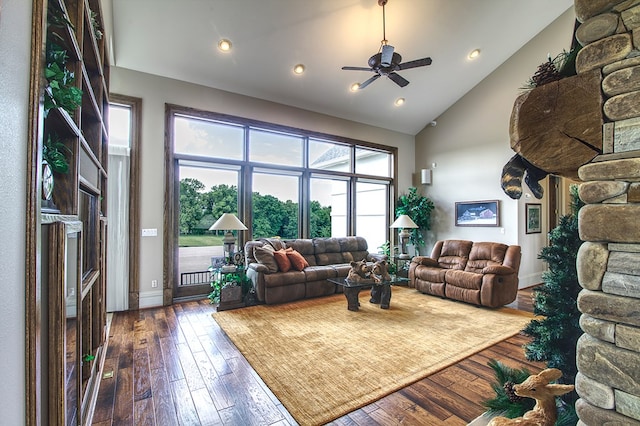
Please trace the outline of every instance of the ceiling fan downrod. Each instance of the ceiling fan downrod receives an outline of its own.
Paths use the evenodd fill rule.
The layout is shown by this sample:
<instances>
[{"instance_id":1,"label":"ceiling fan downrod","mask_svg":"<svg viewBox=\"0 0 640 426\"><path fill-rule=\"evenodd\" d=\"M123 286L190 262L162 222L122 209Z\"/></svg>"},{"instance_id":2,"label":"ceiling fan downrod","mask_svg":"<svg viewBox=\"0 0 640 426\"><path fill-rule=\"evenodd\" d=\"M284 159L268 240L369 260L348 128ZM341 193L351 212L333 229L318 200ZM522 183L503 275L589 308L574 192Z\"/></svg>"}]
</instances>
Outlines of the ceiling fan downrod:
<instances>
[{"instance_id":1,"label":"ceiling fan downrod","mask_svg":"<svg viewBox=\"0 0 640 426\"><path fill-rule=\"evenodd\" d=\"M382 6L383 10L383 39L381 42L381 46L387 45L388 44L388 40L386 38L386 27L385 6L387 2L387 0L378 0L378 4Z\"/></svg>"}]
</instances>

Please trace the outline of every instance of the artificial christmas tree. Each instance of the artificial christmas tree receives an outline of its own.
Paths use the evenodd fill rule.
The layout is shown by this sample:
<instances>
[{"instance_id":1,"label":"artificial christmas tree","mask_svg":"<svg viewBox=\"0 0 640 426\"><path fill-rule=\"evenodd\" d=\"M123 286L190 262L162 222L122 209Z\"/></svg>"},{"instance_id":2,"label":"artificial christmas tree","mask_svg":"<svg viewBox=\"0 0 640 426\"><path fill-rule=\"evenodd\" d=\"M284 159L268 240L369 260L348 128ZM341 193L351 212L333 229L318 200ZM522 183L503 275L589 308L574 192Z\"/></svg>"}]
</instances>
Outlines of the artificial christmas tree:
<instances>
[{"instance_id":1,"label":"artificial christmas tree","mask_svg":"<svg viewBox=\"0 0 640 426\"><path fill-rule=\"evenodd\" d=\"M579 325L580 314L576 301L581 288L578 282L576 267L577 252L582 242L578 234L578 212L583 204L578 195L576 186L571 186L571 213L560 218L559 225L549 233L550 245L542 249L539 258L548 263L549 269L543 275L544 284L534 289L534 314L545 317L540 320L532 320L522 332L534 339L524 347L527 360L543 361L547 363L547 367L560 369L564 374L561 383L574 384L576 372L576 343L582 332ZM563 396L564 401L573 405L577 396L574 391Z\"/></svg>"}]
</instances>

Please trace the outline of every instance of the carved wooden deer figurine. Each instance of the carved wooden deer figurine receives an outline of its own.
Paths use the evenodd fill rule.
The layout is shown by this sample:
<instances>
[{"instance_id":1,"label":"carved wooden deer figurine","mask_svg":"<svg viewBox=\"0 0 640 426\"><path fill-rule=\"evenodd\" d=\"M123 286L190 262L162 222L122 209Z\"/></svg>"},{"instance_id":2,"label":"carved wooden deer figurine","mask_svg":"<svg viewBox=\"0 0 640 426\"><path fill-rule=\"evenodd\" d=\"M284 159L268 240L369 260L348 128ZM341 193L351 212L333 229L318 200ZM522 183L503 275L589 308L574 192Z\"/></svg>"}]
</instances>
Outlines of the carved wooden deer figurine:
<instances>
[{"instance_id":1,"label":"carved wooden deer figurine","mask_svg":"<svg viewBox=\"0 0 640 426\"><path fill-rule=\"evenodd\" d=\"M522 417L511 419L503 417L497 417L491 420L488 426L507 426L511 425L530 426L554 426L557 419L557 411L555 397L566 394L574 389L573 385L550 384L550 382L558 379L563 376L560 370L553 368L542 370L539 374L529 376L523 383L513 386L514 392L519 396L532 398L536 400L536 404L533 409L525 413Z\"/></svg>"}]
</instances>

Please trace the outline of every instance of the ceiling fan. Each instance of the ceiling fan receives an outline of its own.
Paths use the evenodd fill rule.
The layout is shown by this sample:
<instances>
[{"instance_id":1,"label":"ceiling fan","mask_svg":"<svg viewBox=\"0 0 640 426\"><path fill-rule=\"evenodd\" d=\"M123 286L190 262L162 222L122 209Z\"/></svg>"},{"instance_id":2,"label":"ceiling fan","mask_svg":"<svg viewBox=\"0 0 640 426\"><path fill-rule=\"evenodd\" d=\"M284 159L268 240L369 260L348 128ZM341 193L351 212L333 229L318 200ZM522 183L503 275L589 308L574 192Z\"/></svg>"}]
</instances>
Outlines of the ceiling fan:
<instances>
[{"instance_id":1,"label":"ceiling fan","mask_svg":"<svg viewBox=\"0 0 640 426\"><path fill-rule=\"evenodd\" d=\"M363 89L381 76L387 77L401 87L407 86L410 82L395 72L397 71L426 66L432 64L432 59L428 57L407 62L401 64L402 56L394 51L394 47L388 44L386 37L385 24L385 6L388 0L378 0L378 4L383 7L383 38L379 52L370 57L368 61L369 68L363 67L343 66L342 70L373 71L375 75L358 85L358 90Z\"/></svg>"}]
</instances>

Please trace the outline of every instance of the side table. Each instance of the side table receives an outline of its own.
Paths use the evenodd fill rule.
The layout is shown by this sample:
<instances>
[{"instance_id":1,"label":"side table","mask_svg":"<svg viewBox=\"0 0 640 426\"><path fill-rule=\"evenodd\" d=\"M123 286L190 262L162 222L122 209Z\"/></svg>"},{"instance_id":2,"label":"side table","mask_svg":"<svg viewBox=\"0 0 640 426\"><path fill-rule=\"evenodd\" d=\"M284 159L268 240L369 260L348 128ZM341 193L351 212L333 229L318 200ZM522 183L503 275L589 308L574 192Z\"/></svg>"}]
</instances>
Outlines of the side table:
<instances>
[{"instance_id":1,"label":"side table","mask_svg":"<svg viewBox=\"0 0 640 426\"><path fill-rule=\"evenodd\" d=\"M396 265L396 276L404 278L408 278L409 263L411 262L411 257L402 257L394 256L389 260Z\"/></svg>"}]
</instances>

